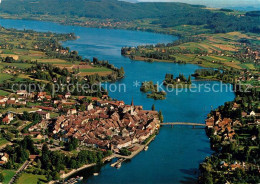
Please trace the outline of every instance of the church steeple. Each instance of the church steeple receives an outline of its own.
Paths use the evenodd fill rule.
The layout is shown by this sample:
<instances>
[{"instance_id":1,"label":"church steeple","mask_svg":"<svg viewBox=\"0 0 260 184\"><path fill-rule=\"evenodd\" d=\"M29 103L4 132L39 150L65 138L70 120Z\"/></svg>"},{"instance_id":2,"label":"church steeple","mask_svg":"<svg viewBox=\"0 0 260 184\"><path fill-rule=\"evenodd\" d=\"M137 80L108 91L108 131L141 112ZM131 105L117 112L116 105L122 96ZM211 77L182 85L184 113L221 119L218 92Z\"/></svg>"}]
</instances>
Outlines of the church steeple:
<instances>
[{"instance_id":1,"label":"church steeple","mask_svg":"<svg viewBox=\"0 0 260 184\"><path fill-rule=\"evenodd\" d=\"M131 108L131 113L130 111L131 115L135 115L135 110L133 98L132 97Z\"/></svg>"},{"instance_id":2,"label":"church steeple","mask_svg":"<svg viewBox=\"0 0 260 184\"><path fill-rule=\"evenodd\" d=\"M131 106L134 106L133 96L132 99Z\"/></svg>"}]
</instances>

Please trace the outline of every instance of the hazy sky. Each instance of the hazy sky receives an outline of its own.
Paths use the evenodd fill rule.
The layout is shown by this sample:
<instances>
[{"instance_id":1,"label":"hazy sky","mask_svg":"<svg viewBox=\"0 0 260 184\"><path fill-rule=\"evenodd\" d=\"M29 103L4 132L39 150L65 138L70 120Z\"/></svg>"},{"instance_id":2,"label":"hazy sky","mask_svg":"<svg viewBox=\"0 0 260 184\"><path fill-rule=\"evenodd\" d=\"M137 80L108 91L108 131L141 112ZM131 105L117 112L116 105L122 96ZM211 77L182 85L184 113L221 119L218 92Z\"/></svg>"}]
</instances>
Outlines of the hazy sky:
<instances>
[{"instance_id":1,"label":"hazy sky","mask_svg":"<svg viewBox=\"0 0 260 184\"><path fill-rule=\"evenodd\" d=\"M192 4L201 4L209 6L220 7L228 7L228 6L232 7L239 6L239 7L244 6L260 6L260 0L137 0L140 2L182 2Z\"/></svg>"}]
</instances>

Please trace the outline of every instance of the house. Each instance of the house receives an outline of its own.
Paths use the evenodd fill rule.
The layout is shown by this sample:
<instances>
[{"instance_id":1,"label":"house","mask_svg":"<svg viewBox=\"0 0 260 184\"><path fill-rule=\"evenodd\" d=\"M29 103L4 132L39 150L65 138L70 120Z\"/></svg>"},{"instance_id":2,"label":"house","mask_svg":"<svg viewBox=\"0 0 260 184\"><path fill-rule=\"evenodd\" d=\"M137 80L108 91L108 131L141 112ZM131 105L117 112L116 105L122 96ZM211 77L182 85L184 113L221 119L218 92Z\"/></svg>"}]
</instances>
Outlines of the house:
<instances>
[{"instance_id":1,"label":"house","mask_svg":"<svg viewBox=\"0 0 260 184\"><path fill-rule=\"evenodd\" d=\"M66 100L67 99L71 97L71 93L66 93L65 96Z\"/></svg>"},{"instance_id":2,"label":"house","mask_svg":"<svg viewBox=\"0 0 260 184\"><path fill-rule=\"evenodd\" d=\"M43 101L41 100L45 99L45 97L47 93L45 92L39 92L37 96L38 101Z\"/></svg>"},{"instance_id":3,"label":"house","mask_svg":"<svg viewBox=\"0 0 260 184\"><path fill-rule=\"evenodd\" d=\"M67 111L67 115L72 115L77 114L77 110L75 109L70 109Z\"/></svg>"},{"instance_id":4,"label":"house","mask_svg":"<svg viewBox=\"0 0 260 184\"><path fill-rule=\"evenodd\" d=\"M0 102L4 102L5 103L8 99L8 98L4 96L0 96Z\"/></svg>"},{"instance_id":5,"label":"house","mask_svg":"<svg viewBox=\"0 0 260 184\"><path fill-rule=\"evenodd\" d=\"M108 101L106 101L98 100L97 103L98 106L103 107L107 105L108 105Z\"/></svg>"},{"instance_id":6,"label":"house","mask_svg":"<svg viewBox=\"0 0 260 184\"><path fill-rule=\"evenodd\" d=\"M14 118L14 117L13 113L10 113L10 112L5 116L6 117L2 119L2 122L5 124L10 124L10 123Z\"/></svg>"},{"instance_id":7,"label":"house","mask_svg":"<svg viewBox=\"0 0 260 184\"><path fill-rule=\"evenodd\" d=\"M41 111L37 111L38 114L41 115L42 119L46 119L46 120L50 119L50 113L49 112Z\"/></svg>"},{"instance_id":8,"label":"house","mask_svg":"<svg viewBox=\"0 0 260 184\"><path fill-rule=\"evenodd\" d=\"M9 158L9 155L6 153L1 153L0 156L1 157L1 161L6 162L4 163L8 162Z\"/></svg>"},{"instance_id":9,"label":"house","mask_svg":"<svg viewBox=\"0 0 260 184\"><path fill-rule=\"evenodd\" d=\"M128 147L132 145L132 141L129 137L123 140L121 139L117 145L117 148L120 149L125 148L123 147Z\"/></svg>"},{"instance_id":10,"label":"house","mask_svg":"<svg viewBox=\"0 0 260 184\"><path fill-rule=\"evenodd\" d=\"M220 164L220 168L227 168L229 166L225 161L221 161Z\"/></svg>"},{"instance_id":11,"label":"house","mask_svg":"<svg viewBox=\"0 0 260 184\"><path fill-rule=\"evenodd\" d=\"M16 101L17 100L10 99L12 100L8 100L7 99L6 104L11 105L15 105Z\"/></svg>"},{"instance_id":12,"label":"house","mask_svg":"<svg viewBox=\"0 0 260 184\"><path fill-rule=\"evenodd\" d=\"M6 103L4 102L0 102L0 106L4 108L6 105Z\"/></svg>"},{"instance_id":13,"label":"house","mask_svg":"<svg viewBox=\"0 0 260 184\"><path fill-rule=\"evenodd\" d=\"M237 168L241 168L241 165L235 162L235 163L230 165L230 169L233 171L237 169Z\"/></svg>"},{"instance_id":14,"label":"house","mask_svg":"<svg viewBox=\"0 0 260 184\"><path fill-rule=\"evenodd\" d=\"M20 90L15 93L20 96L27 97L28 96L28 92L25 90Z\"/></svg>"},{"instance_id":15,"label":"house","mask_svg":"<svg viewBox=\"0 0 260 184\"><path fill-rule=\"evenodd\" d=\"M236 109L240 108L240 104L237 104L236 101L233 105L232 111L233 110L238 110Z\"/></svg>"},{"instance_id":16,"label":"house","mask_svg":"<svg viewBox=\"0 0 260 184\"><path fill-rule=\"evenodd\" d=\"M43 139L43 136L40 134L38 134L38 136L37 134L35 138L38 139Z\"/></svg>"},{"instance_id":17,"label":"house","mask_svg":"<svg viewBox=\"0 0 260 184\"><path fill-rule=\"evenodd\" d=\"M91 102L88 106L87 104L87 110L89 111L93 109L94 109L94 107L92 103Z\"/></svg>"},{"instance_id":18,"label":"house","mask_svg":"<svg viewBox=\"0 0 260 184\"><path fill-rule=\"evenodd\" d=\"M97 101L99 99L96 97L92 97L91 100L93 101Z\"/></svg>"},{"instance_id":19,"label":"house","mask_svg":"<svg viewBox=\"0 0 260 184\"><path fill-rule=\"evenodd\" d=\"M257 114L253 111L251 111L250 114L250 116L255 116Z\"/></svg>"},{"instance_id":20,"label":"house","mask_svg":"<svg viewBox=\"0 0 260 184\"><path fill-rule=\"evenodd\" d=\"M38 156L39 158L39 155L30 155L29 158L31 161L35 160Z\"/></svg>"},{"instance_id":21,"label":"house","mask_svg":"<svg viewBox=\"0 0 260 184\"><path fill-rule=\"evenodd\" d=\"M206 126L209 128L213 128L214 124L214 117L210 117L210 118L206 120Z\"/></svg>"},{"instance_id":22,"label":"house","mask_svg":"<svg viewBox=\"0 0 260 184\"><path fill-rule=\"evenodd\" d=\"M104 100L108 100L109 96L108 98L108 95L102 95L102 99Z\"/></svg>"}]
</instances>

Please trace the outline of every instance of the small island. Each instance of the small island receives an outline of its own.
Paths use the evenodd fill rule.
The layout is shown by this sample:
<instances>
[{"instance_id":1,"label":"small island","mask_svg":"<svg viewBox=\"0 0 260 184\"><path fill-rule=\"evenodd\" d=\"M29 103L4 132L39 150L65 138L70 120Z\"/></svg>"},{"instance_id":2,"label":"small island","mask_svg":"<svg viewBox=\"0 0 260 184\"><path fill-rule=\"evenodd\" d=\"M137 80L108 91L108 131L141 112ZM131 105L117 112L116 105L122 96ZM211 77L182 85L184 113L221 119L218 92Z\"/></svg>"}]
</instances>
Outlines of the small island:
<instances>
[{"instance_id":1,"label":"small island","mask_svg":"<svg viewBox=\"0 0 260 184\"><path fill-rule=\"evenodd\" d=\"M183 74L179 74L179 76L178 77L174 79L174 75L172 74L166 74L165 76L164 85L171 88L188 88L190 87L192 83L191 81L191 77L190 75L188 79L186 79L186 78Z\"/></svg>"},{"instance_id":2,"label":"small island","mask_svg":"<svg viewBox=\"0 0 260 184\"><path fill-rule=\"evenodd\" d=\"M143 82L141 87L140 90L141 91L145 93L149 93L147 94L147 98L152 98L156 100L165 100L166 98L166 92L164 91L159 91L158 89L158 85L153 83L154 82L151 81L147 82Z\"/></svg>"}]
</instances>

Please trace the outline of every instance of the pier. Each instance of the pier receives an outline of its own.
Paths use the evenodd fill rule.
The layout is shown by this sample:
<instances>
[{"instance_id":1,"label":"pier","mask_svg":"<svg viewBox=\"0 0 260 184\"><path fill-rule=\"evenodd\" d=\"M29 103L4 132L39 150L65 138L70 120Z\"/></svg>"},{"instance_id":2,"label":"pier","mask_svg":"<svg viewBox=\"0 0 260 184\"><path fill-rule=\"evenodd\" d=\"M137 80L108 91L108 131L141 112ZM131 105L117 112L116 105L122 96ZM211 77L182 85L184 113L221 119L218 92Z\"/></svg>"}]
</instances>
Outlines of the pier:
<instances>
[{"instance_id":1,"label":"pier","mask_svg":"<svg viewBox=\"0 0 260 184\"><path fill-rule=\"evenodd\" d=\"M111 164L111 167L116 167L124 162L126 159L122 158L119 159L114 163Z\"/></svg>"}]
</instances>

